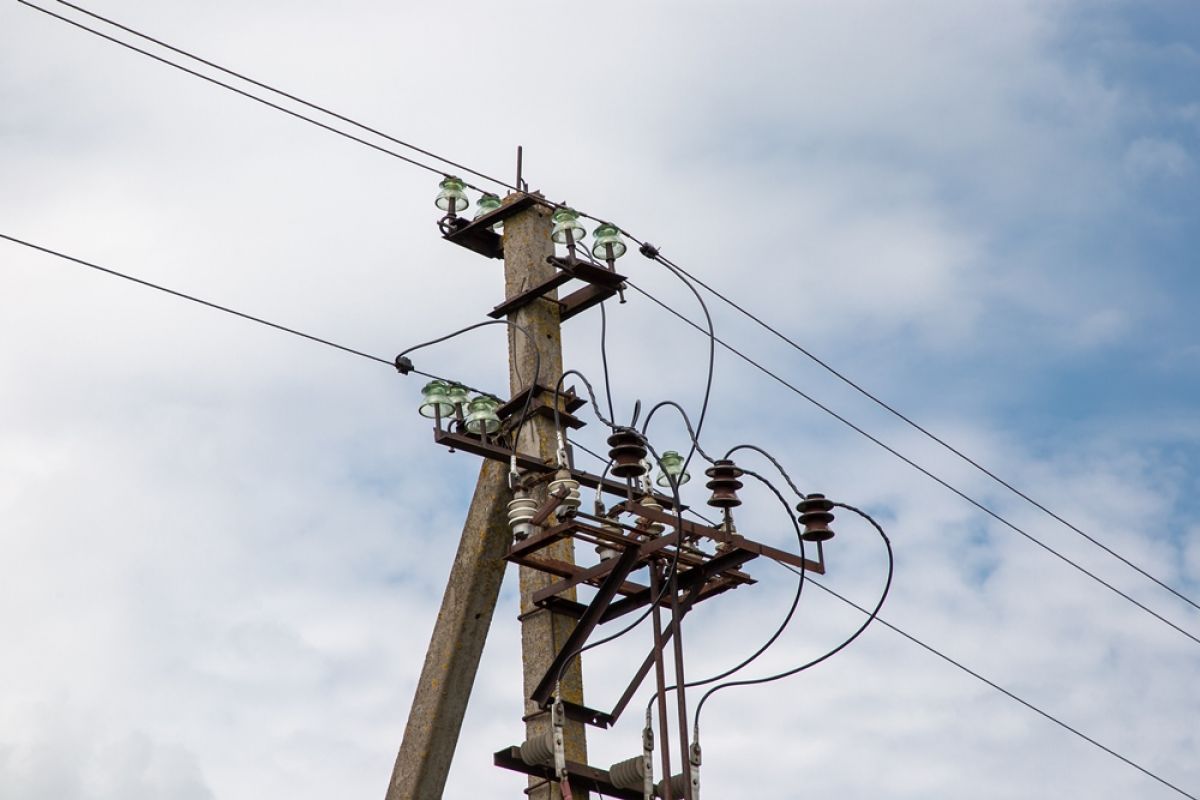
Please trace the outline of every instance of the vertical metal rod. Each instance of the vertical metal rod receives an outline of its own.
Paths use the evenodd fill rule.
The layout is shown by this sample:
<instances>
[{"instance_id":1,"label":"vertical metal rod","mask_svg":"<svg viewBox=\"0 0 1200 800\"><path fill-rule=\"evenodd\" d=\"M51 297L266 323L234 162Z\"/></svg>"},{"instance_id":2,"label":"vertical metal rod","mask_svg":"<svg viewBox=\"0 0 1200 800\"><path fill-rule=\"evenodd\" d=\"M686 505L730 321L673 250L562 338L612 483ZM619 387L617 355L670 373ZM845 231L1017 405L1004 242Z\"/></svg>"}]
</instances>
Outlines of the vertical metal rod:
<instances>
[{"instance_id":1,"label":"vertical metal rod","mask_svg":"<svg viewBox=\"0 0 1200 800\"><path fill-rule=\"evenodd\" d=\"M683 659L682 636L682 615L679 603L678 590L678 570L673 570L669 580L669 590L671 597L672 621L674 628L674 653L678 724L680 733L680 746L682 770L684 777L684 800L693 800L690 759L688 758L689 744L685 690L686 683ZM681 548L685 545L681 530L680 539L675 547Z\"/></svg>"},{"instance_id":2,"label":"vertical metal rod","mask_svg":"<svg viewBox=\"0 0 1200 800\"><path fill-rule=\"evenodd\" d=\"M663 772L664 800L673 800L670 779L672 774L670 757L668 709L666 695L667 691L664 662L664 645L660 609L659 605L655 600L652 611L655 654L656 683L661 747L661 756ZM650 568L650 585L652 602L657 598L661 588L661 581L657 560Z\"/></svg>"},{"instance_id":3,"label":"vertical metal rod","mask_svg":"<svg viewBox=\"0 0 1200 800\"><path fill-rule=\"evenodd\" d=\"M517 147L517 167L516 180L515 184L518 190L523 191L527 188L523 181L523 147L519 144Z\"/></svg>"}]
</instances>

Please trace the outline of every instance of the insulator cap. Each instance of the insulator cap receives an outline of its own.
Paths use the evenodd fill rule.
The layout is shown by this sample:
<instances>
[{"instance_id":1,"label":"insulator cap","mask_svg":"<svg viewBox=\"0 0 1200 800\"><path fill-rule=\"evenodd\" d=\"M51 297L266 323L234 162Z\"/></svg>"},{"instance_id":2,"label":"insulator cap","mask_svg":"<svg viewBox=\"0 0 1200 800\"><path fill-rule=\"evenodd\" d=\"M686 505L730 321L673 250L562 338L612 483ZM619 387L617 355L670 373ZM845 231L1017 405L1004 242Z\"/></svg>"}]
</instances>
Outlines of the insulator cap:
<instances>
[{"instance_id":1,"label":"insulator cap","mask_svg":"<svg viewBox=\"0 0 1200 800\"><path fill-rule=\"evenodd\" d=\"M806 541L820 542L827 541L835 536L834 532L829 528L829 524L834 520L833 503L820 493L811 493L796 506L799 513L799 522L805 527L801 537Z\"/></svg>"},{"instance_id":2,"label":"insulator cap","mask_svg":"<svg viewBox=\"0 0 1200 800\"><path fill-rule=\"evenodd\" d=\"M638 434L632 431L618 431L606 439L610 447L609 455L613 462L610 472L615 476L623 478L639 477L645 473L646 469L643 461L647 455L647 450Z\"/></svg>"},{"instance_id":3,"label":"insulator cap","mask_svg":"<svg viewBox=\"0 0 1200 800\"><path fill-rule=\"evenodd\" d=\"M714 462L713 466L707 469L705 473L711 480L705 486L713 491L712 495L708 501L708 505L720 508L730 508L738 506L741 502L736 493L744 485L737 479L744 474L730 459L719 459Z\"/></svg>"}]
</instances>

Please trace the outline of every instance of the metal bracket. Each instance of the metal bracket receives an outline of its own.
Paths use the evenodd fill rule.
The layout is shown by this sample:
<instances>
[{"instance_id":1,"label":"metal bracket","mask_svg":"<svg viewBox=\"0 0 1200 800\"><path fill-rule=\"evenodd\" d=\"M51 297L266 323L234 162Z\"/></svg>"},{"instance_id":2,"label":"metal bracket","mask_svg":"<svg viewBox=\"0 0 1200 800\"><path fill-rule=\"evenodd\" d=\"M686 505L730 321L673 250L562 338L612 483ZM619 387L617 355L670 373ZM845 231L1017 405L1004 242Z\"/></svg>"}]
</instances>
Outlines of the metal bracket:
<instances>
[{"instance_id":1,"label":"metal bracket","mask_svg":"<svg viewBox=\"0 0 1200 800\"><path fill-rule=\"evenodd\" d=\"M625 276L605 268L577 258L563 258L552 256L546 259L559 270L552 277L533 287L510 298L490 311L488 316L498 320L541 298L557 303L560 308L560 319L564 321L613 296L624 286ZM559 300L545 296L573 279L589 284Z\"/></svg>"}]
</instances>

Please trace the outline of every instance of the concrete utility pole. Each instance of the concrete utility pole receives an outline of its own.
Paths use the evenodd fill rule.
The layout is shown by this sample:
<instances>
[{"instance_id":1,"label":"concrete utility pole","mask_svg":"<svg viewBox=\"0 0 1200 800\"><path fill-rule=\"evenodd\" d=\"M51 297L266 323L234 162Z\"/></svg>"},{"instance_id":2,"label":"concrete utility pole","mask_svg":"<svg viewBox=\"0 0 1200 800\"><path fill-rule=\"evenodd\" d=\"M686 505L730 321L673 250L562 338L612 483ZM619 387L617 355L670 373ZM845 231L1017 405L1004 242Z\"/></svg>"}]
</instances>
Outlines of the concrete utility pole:
<instances>
[{"instance_id":1,"label":"concrete utility pole","mask_svg":"<svg viewBox=\"0 0 1200 800\"><path fill-rule=\"evenodd\" d=\"M510 388L514 396L533 382L536 352L540 352L539 384L551 388L563 373L560 310L554 300L542 299L516 310L509 319L532 334L532 338L509 327ZM532 605L532 594L556 580L555 576L523 566L519 568L524 686L524 697L529 697L575 626L574 618ZM554 276L555 269L546 259L554 254L549 209L537 204L504 222L505 298L510 298ZM534 416L523 427L517 449L549 461L555 458L557 438L553 420ZM568 721L564 731L566 759L587 763L584 724ZM562 699L583 704L582 671L578 658L562 676ZM527 740L551 730L551 715L527 699L525 711ZM545 556L575 564L573 540L569 536L547 547ZM558 783L543 783L529 793L530 800L557 800L562 797ZM532 496L541 504L547 495L544 484ZM587 792L576 792L575 798L587 798ZM531 788L540 782L530 778ZM575 599L574 589L567 597Z\"/></svg>"},{"instance_id":2,"label":"concrete utility pole","mask_svg":"<svg viewBox=\"0 0 1200 800\"><path fill-rule=\"evenodd\" d=\"M427 653L386 800L437 800L442 794L480 658L495 607L506 563L503 558L512 538L506 515L509 492L506 464L485 459ZM551 300L540 300L516 310L509 319L532 334L532 338L509 327L510 388L514 396L532 385L540 352L538 383L551 388L562 373L561 331L558 305ZM554 253L549 210L536 204L504 221L505 297L510 298L552 276L555 268L545 260ZM531 595L554 580L548 574L521 566L520 579L524 696L528 698L576 623L573 618L532 605ZM552 420L536 416L523 425L518 450L550 460L555 457L557 438ZM568 721L564 732L567 759L586 763L586 744L583 724ZM582 672L578 658L562 677L562 699L582 705ZM551 730L550 714L526 700L526 739ZM532 800L562 800L558 784L530 779ZM568 537L546 549L547 556L574 564L573 541ZM547 495L543 484L532 494L541 504ZM587 798L587 792L577 791L574 798ZM505 202L515 201L521 195L512 195Z\"/></svg>"}]
</instances>

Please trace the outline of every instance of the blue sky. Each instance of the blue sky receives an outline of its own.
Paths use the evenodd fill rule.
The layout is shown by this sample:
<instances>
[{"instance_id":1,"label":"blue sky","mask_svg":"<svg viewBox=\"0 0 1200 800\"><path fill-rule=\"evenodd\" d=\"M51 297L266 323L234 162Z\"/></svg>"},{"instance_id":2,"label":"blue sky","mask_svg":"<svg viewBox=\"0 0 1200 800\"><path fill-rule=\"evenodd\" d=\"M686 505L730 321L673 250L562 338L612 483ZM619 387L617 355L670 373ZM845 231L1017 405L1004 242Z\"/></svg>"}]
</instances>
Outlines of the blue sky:
<instances>
[{"instance_id":1,"label":"blue sky","mask_svg":"<svg viewBox=\"0 0 1200 800\"><path fill-rule=\"evenodd\" d=\"M1193 596L1200 594L1200 328L1195 319L1200 113L1200 12L1189 2L880 2L607 4L605 12L531 2L499 11L483 4L158 3L112 0L93 9L469 164L508 177L518 143L534 188L613 219L1080 526ZM5 245L0 248L0 623L9 638L0 672L0 796L75 800L382 796L478 464L434 449L415 410L418 384L382 368ZM431 176L100 42L15 3L0 11L0 230L382 355L478 320L501 298L499 266L439 241ZM774 449L801 484L869 509L887 523L897 550L897 577L886 618L1193 793L1199 792L1195 645L1110 595L722 352L705 443L715 451L749 439ZM787 705L753 689L712 703L704 783L715 796L826 794L847 798L1178 797L884 630L873 630L838 658L786 684ZM1198 635L1200 615L1125 570L714 301L717 332L868 430ZM515 581L508 577L445 796L514 797L522 782L489 766L492 752L521 738ZM670 397L698 407L706 343L634 296L608 310L617 413ZM761 565L760 584L696 612L688 669L706 673L767 636L794 591L791 575ZM853 613L812 592L762 672L822 652L858 623ZM487 388L505 385L505 341L494 330L423 352L419 364ZM841 519L828 584L866 605L878 590L883 562L869 532ZM694 298L675 280L632 252L621 265L636 282L698 319ZM599 376L598 319L591 313L567 324L566 364ZM604 698L640 642L588 654L588 696ZM749 487L742 527L787 542L771 496ZM636 719L590 740L596 764L624 756L639 735ZM668 417L655 432L660 449L679 449L683 430ZM602 427L593 421L580 440L601 450Z\"/></svg>"}]
</instances>

